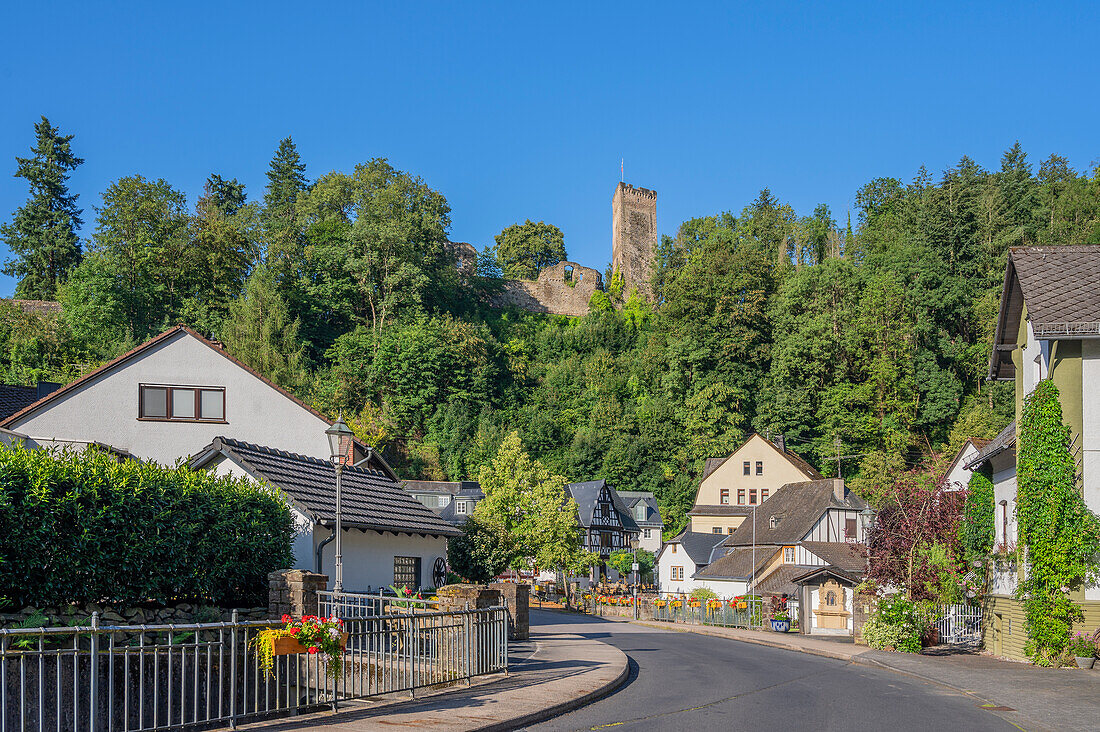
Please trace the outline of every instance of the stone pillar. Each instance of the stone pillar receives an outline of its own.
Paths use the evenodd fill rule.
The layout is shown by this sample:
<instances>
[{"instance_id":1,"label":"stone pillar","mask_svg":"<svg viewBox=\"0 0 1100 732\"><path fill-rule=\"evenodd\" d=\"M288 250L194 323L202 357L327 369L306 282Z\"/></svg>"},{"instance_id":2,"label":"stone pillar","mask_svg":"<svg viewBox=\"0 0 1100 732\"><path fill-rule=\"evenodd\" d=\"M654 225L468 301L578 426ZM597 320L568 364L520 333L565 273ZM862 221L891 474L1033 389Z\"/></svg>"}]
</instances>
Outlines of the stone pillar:
<instances>
[{"instance_id":1,"label":"stone pillar","mask_svg":"<svg viewBox=\"0 0 1100 732\"><path fill-rule=\"evenodd\" d=\"M508 609L509 617L509 637L513 640L527 640L529 636L529 598L530 586L526 584L512 583L493 583L488 588L497 590L500 594L504 603Z\"/></svg>"},{"instance_id":2,"label":"stone pillar","mask_svg":"<svg viewBox=\"0 0 1100 732\"><path fill-rule=\"evenodd\" d=\"M438 600L438 610L445 612L490 608L501 604L501 595L497 589L491 589L483 585L465 584L456 584L452 585L446 585L438 589L436 593Z\"/></svg>"},{"instance_id":3,"label":"stone pillar","mask_svg":"<svg viewBox=\"0 0 1100 732\"><path fill-rule=\"evenodd\" d=\"M269 598L268 609L271 617L278 618L286 613L297 619L305 615L317 615L319 608L317 591L326 589L328 580L327 575L314 573L305 570L289 569L269 573Z\"/></svg>"}]
</instances>

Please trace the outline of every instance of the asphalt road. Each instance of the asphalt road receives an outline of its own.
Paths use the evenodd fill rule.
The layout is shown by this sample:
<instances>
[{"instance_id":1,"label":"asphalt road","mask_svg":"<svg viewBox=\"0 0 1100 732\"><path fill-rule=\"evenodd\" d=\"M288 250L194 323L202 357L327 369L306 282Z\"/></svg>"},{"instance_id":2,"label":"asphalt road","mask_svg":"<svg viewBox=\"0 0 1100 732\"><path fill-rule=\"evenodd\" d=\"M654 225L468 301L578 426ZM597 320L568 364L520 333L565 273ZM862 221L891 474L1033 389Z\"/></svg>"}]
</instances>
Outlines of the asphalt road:
<instances>
[{"instance_id":1,"label":"asphalt road","mask_svg":"<svg viewBox=\"0 0 1100 732\"><path fill-rule=\"evenodd\" d=\"M572 730L688 730L695 732L718 730L811 730L815 732L967 730L1019 730L1014 725L979 707L975 698L894 672L827 658L690 633L666 631L584 617L531 610L532 631L569 632L600 640L622 649L631 659L631 675L626 685L608 697L580 709L529 729L543 731Z\"/></svg>"}]
</instances>

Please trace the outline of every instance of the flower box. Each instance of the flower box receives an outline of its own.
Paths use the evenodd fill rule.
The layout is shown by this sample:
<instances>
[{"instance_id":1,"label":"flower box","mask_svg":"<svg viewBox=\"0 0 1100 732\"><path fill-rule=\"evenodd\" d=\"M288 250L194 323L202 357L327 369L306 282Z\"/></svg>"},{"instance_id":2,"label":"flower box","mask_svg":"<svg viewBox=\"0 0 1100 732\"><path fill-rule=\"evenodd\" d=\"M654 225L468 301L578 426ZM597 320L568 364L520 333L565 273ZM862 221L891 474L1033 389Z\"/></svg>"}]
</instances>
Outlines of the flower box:
<instances>
[{"instance_id":1,"label":"flower box","mask_svg":"<svg viewBox=\"0 0 1100 732\"><path fill-rule=\"evenodd\" d=\"M272 639L272 656L281 656L308 653L308 648L304 646L293 636L280 636ZM341 634L340 643L341 647L346 647L349 635L345 632Z\"/></svg>"}]
</instances>

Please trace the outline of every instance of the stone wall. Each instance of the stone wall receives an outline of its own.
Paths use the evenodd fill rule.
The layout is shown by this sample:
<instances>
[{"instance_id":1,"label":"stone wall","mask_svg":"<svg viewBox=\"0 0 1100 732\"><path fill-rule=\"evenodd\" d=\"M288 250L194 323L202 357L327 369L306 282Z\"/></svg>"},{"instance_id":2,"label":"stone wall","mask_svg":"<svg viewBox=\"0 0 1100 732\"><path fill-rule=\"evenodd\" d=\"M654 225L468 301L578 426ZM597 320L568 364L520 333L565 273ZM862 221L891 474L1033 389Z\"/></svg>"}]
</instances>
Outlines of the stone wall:
<instances>
[{"instance_id":1,"label":"stone wall","mask_svg":"<svg viewBox=\"0 0 1100 732\"><path fill-rule=\"evenodd\" d=\"M530 585L517 583L494 583L489 585L490 589L498 591L509 613L509 637L514 640L527 640L529 636L529 609Z\"/></svg>"},{"instance_id":2,"label":"stone wall","mask_svg":"<svg viewBox=\"0 0 1100 732\"><path fill-rule=\"evenodd\" d=\"M639 188L620 182L613 196L612 266L614 271L624 276L624 297L634 290L647 299L652 299L651 270L657 246L656 192L645 188Z\"/></svg>"},{"instance_id":3,"label":"stone wall","mask_svg":"<svg viewBox=\"0 0 1100 732\"><path fill-rule=\"evenodd\" d=\"M125 608L96 603L41 608L41 614L45 615L44 627L63 627L78 622L82 625L89 625L92 612L99 613L100 626L182 624L217 622L229 622L233 610L186 602L163 606L152 604ZM10 628L20 624L38 613L38 609L28 607L17 612L0 614L0 627ZM264 620L270 618L267 607L237 609L239 620Z\"/></svg>"},{"instance_id":4,"label":"stone wall","mask_svg":"<svg viewBox=\"0 0 1100 732\"><path fill-rule=\"evenodd\" d=\"M507 280L501 295L497 298L496 305L517 307L532 312L557 314L578 317L588 314L590 297L601 287L601 276L598 271L572 262L564 261L540 270L537 280Z\"/></svg>"},{"instance_id":5,"label":"stone wall","mask_svg":"<svg viewBox=\"0 0 1100 732\"><path fill-rule=\"evenodd\" d=\"M269 573L269 603L268 610L271 617L280 618L285 614L298 618L307 615L318 615L319 605L317 592L326 588L328 580L327 575L296 569L288 569Z\"/></svg>"}]
</instances>

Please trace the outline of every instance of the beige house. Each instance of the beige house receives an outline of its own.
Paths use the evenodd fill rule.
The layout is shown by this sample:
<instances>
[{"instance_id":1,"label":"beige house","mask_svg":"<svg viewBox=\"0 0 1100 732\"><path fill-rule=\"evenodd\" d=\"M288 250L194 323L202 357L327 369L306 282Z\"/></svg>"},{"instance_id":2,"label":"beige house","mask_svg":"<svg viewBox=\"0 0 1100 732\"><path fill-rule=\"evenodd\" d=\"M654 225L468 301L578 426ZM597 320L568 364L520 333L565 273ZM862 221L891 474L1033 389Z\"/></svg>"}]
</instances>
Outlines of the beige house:
<instances>
[{"instance_id":1,"label":"beige house","mask_svg":"<svg viewBox=\"0 0 1100 732\"><path fill-rule=\"evenodd\" d=\"M739 448L726 458L710 458L706 462L693 509L689 512L691 533L732 534L752 511L753 506L761 504L785 485L821 479L821 475L808 463L798 455L786 449L784 438L780 435L774 443L754 432Z\"/></svg>"}]
</instances>

